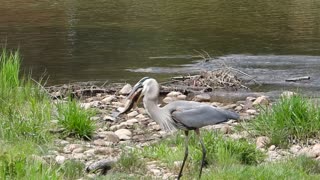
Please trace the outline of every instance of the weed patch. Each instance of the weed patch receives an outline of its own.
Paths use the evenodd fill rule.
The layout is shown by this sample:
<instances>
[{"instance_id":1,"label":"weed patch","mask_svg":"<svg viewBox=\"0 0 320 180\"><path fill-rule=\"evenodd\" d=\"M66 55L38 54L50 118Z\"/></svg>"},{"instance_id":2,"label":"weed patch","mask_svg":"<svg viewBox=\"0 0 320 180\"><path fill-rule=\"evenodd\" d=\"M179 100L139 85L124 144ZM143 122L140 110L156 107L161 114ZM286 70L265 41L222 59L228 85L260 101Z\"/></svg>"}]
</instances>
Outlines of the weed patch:
<instances>
[{"instance_id":1,"label":"weed patch","mask_svg":"<svg viewBox=\"0 0 320 180\"><path fill-rule=\"evenodd\" d=\"M272 144L285 146L294 140L305 140L311 137L319 136L320 126L320 109L316 104L312 103L310 99L306 98L297 95L289 98L282 98L270 108L261 109L260 114L253 120L248 123L248 127L254 134L259 135L267 136L271 138L271 142Z\"/></svg>"},{"instance_id":2,"label":"weed patch","mask_svg":"<svg viewBox=\"0 0 320 180\"><path fill-rule=\"evenodd\" d=\"M95 129L94 124L94 122L89 118L95 113L92 111L83 109L80 106L75 100L69 100L65 103L60 103L56 104L56 105L58 112L58 116L59 124L61 124L66 130L69 135L74 135L79 137L82 138L90 139Z\"/></svg>"}]
</instances>

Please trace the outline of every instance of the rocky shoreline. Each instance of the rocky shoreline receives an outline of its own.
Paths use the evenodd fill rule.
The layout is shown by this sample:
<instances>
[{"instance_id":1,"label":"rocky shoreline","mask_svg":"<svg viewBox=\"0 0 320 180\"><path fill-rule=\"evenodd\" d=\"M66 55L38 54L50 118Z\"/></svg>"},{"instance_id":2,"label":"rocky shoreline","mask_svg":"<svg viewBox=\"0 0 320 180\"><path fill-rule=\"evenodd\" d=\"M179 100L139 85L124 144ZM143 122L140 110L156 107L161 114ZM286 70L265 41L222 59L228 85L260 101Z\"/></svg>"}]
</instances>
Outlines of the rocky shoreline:
<instances>
[{"instance_id":1,"label":"rocky shoreline","mask_svg":"<svg viewBox=\"0 0 320 180\"><path fill-rule=\"evenodd\" d=\"M156 142L170 135L160 129L159 125L148 117L142 105L138 105L129 113L116 118L112 114L118 111L121 111L125 104L125 98L132 88L131 84L116 84L112 85L107 88L102 88L92 84L83 84L81 85L68 85L49 87L47 90L56 102L67 97L68 92L81 100L81 106L85 109L93 108L97 110L98 114L90 119L95 122L97 128L91 140L83 140L70 137L55 140L55 149L52 149L49 154L41 158L53 160L58 164L62 164L69 160L79 161L85 165L88 172L93 172L101 168L103 173L107 173L118 160L122 152L131 149L144 147ZM213 130L217 130L229 137L234 139L249 138L249 134L245 131L241 132L234 131L234 127L243 121L249 121L256 116L259 112L258 106L263 105L270 106L272 103L267 96L246 97L241 100L229 103L214 101L211 95L203 90L198 93L187 93L184 91L162 91L161 105L177 100L192 100L228 109L232 109L240 114L241 118L241 122L236 122L232 120L223 124L208 126L204 129ZM254 137L256 147L267 154L266 161L274 161L303 154L309 157L320 159L320 144L317 140L311 141L307 145L294 144L288 149L282 149L271 144L269 138L263 137ZM151 161L147 163L148 175L154 177L164 179L169 179L174 178L174 173L156 161ZM93 178L100 173L87 173L85 178ZM284 92L281 96L292 96L293 92ZM59 133L59 130L52 130L52 132ZM52 120L52 123L57 123L57 120Z\"/></svg>"}]
</instances>

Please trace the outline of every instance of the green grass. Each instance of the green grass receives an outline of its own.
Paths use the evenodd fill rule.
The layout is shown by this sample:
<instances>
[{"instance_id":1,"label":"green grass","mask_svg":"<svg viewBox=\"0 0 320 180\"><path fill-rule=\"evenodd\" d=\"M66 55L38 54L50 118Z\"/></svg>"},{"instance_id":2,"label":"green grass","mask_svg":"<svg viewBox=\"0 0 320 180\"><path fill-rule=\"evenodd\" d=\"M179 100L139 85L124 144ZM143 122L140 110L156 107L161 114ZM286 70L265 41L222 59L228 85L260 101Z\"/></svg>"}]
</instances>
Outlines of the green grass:
<instances>
[{"instance_id":1,"label":"green grass","mask_svg":"<svg viewBox=\"0 0 320 180\"><path fill-rule=\"evenodd\" d=\"M308 98L296 95L289 98L282 98L270 108L261 109L260 114L253 120L249 122L248 127L254 134L259 135L267 136L271 139L271 143L277 145L284 146L284 147L294 140L302 141L312 137L318 136L320 131L320 111L319 107Z\"/></svg>"},{"instance_id":2,"label":"green grass","mask_svg":"<svg viewBox=\"0 0 320 180\"><path fill-rule=\"evenodd\" d=\"M207 148L207 165L203 171L202 179L234 179L238 180L255 179L320 179L320 162L311 158L301 156L276 162L263 162L265 154L255 148L255 146L246 140L234 140L226 138L219 134L213 132L203 131L204 142ZM176 136L172 136L153 145L132 151L132 152L123 154L122 159L118 165L120 168L116 169L116 172L111 173L106 179L121 179L122 175L131 172L138 172L131 179L139 179L141 173L148 173L145 169L141 168L141 164L155 160L161 163L165 163L169 171L177 175L181 166L174 166L174 161L182 161L184 153L184 136L180 133ZM201 158L201 148L196 139L193 137L190 139L189 154L186 165L184 169L182 179L197 179L199 171Z\"/></svg>"},{"instance_id":3,"label":"green grass","mask_svg":"<svg viewBox=\"0 0 320 180\"><path fill-rule=\"evenodd\" d=\"M245 140L237 140L237 141L224 137L218 133L206 131L202 131L202 135L207 152L206 160L209 166L216 165L224 166L228 166L233 164L244 165L255 165L259 163L264 159L265 155L260 151L256 149L255 145L250 143ZM138 149L133 152L137 156L139 161L145 160L143 161L152 160L156 160L166 164L169 169L177 174L180 167L175 166L174 163L176 161L182 161L183 159L185 147L184 143L185 141L184 135L180 133L155 144L142 149ZM189 141L189 154L184 172L190 176L199 170L202 157L201 147L198 140L192 134Z\"/></svg>"},{"instance_id":4,"label":"green grass","mask_svg":"<svg viewBox=\"0 0 320 180\"><path fill-rule=\"evenodd\" d=\"M46 162L43 160L35 160L33 156L40 156L47 153L48 146L50 146L54 137L49 132L53 106L50 98L37 83L36 83L27 75L22 76L20 73L20 57L18 52L10 52L4 49L0 55L0 143L0 179L69 179L80 178L82 174L82 167L72 162L67 162L61 166L56 164L52 161Z\"/></svg>"},{"instance_id":5,"label":"green grass","mask_svg":"<svg viewBox=\"0 0 320 180\"><path fill-rule=\"evenodd\" d=\"M285 179L292 179L296 180L305 179L320 179L319 168L320 163L316 160L301 156L303 157L298 157L279 162L267 163L262 164L255 166L245 165L233 164L229 166L219 166L213 167L215 166L208 167L204 174L202 179L233 179L237 180L258 179L266 179L270 180Z\"/></svg>"},{"instance_id":6,"label":"green grass","mask_svg":"<svg viewBox=\"0 0 320 180\"><path fill-rule=\"evenodd\" d=\"M74 100L69 99L67 103L57 103L56 108L57 106L59 124L61 124L66 130L69 135L72 135L77 136L81 138L90 139L95 129L94 123L90 118L94 113L94 112L90 110L86 110L80 107L80 105Z\"/></svg>"}]
</instances>

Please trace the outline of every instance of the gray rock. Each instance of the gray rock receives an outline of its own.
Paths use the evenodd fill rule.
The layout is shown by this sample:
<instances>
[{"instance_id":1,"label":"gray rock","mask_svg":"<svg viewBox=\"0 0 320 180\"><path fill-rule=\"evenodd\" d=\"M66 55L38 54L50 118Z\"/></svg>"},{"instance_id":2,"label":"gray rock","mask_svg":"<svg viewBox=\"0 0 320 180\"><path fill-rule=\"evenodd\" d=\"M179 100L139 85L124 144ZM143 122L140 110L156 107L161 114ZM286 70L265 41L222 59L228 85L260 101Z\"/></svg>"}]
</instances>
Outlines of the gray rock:
<instances>
[{"instance_id":1,"label":"gray rock","mask_svg":"<svg viewBox=\"0 0 320 180\"><path fill-rule=\"evenodd\" d=\"M103 132L105 133L105 137L104 140L115 143L118 143L120 140L118 136L113 132L111 131L106 131L108 132Z\"/></svg>"},{"instance_id":2,"label":"gray rock","mask_svg":"<svg viewBox=\"0 0 320 180\"><path fill-rule=\"evenodd\" d=\"M74 159L81 160L85 160L86 158L86 156L82 153L74 153L76 154L72 154L72 158Z\"/></svg>"},{"instance_id":3,"label":"gray rock","mask_svg":"<svg viewBox=\"0 0 320 180\"><path fill-rule=\"evenodd\" d=\"M298 153L298 155L303 155L311 158L315 158L318 156L309 148L305 147L301 149Z\"/></svg>"},{"instance_id":4,"label":"gray rock","mask_svg":"<svg viewBox=\"0 0 320 180\"><path fill-rule=\"evenodd\" d=\"M231 132L232 131L230 126L226 124L227 125L223 125L220 130L221 133L226 134L230 134Z\"/></svg>"},{"instance_id":5,"label":"gray rock","mask_svg":"<svg viewBox=\"0 0 320 180\"><path fill-rule=\"evenodd\" d=\"M76 149L81 147L81 145L77 144L70 144L66 145L63 149L63 152L67 154L72 153L74 149Z\"/></svg>"},{"instance_id":6,"label":"gray rock","mask_svg":"<svg viewBox=\"0 0 320 180\"><path fill-rule=\"evenodd\" d=\"M120 95L128 95L132 89L132 86L129 84L124 85L123 87L119 92Z\"/></svg>"},{"instance_id":7,"label":"gray rock","mask_svg":"<svg viewBox=\"0 0 320 180\"><path fill-rule=\"evenodd\" d=\"M94 140L93 143L94 145L99 146L107 146L107 145L106 141L105 141L101 139L96 139L98 140Z\"/></svg>"},{"instance_id":8,"label":"gray rock","mask_svg":"<svg viewBox=\"0 0 320 180\"><path fill-rule=\"evenodd\" d=\"M209 94L207 94L203 93L203 94L196 95L193 99L193 101L202 102L210 102L211 98Z\"/></svg>"},{"instance_id":9,"label":"gray rock","mask_svg":"<svg viewBox=\"0 0 320 180\"><path fill-rule=\"evenodd\" d=\"M94 149L94 153L96 154L105 155L109 155L113 153L114 152L112 148L108 147L97 147Z\"/></svg>"}]
</instances>

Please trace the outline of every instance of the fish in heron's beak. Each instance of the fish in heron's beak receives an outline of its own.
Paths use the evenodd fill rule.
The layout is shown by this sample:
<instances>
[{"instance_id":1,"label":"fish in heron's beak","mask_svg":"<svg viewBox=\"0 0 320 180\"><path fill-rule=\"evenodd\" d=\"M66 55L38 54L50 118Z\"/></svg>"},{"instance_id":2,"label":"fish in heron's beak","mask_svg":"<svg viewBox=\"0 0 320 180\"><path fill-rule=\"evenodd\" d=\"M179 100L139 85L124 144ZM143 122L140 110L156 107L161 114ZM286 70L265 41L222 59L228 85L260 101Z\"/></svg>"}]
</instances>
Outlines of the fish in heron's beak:
<instances>
[{"instance_id":1,"label":"fish in heron's beak","mask_svg":"<svg viewBox=\"0 0 320 180\"><path fill-rule=\"evenodd\" d=\"M141 94L142 90L142 85L140 84L136 84L133 88L129 95L127 96L125 106L123 111L119 113L121 114L125 113L131 110L134 104L134 103L138 104L142 96Z\"/></svg>"}]
</instances>

